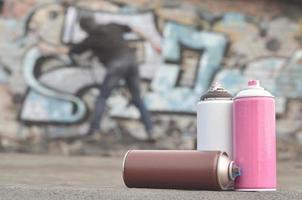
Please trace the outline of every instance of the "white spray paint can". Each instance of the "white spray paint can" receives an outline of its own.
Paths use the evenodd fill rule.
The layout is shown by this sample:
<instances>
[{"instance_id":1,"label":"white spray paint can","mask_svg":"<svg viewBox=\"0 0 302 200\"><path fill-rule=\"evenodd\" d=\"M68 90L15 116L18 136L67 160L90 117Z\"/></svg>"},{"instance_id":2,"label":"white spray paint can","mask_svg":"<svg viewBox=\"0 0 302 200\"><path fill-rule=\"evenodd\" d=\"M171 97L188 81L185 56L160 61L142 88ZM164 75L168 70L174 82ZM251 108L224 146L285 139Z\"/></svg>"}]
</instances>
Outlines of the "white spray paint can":
<instances>
[{"instance_id":1,"label":"white spray paint can","mask_svg":"<svg viewBox=\"0 0 302 200\"><path fill-rule=\"evenodd\" d=\"M218 150L227 152L227 153L231 159L233 158L232 153L232 108L233 104L232 95L217 83L216 83L203 95L197 105L197 150L206 151Z\"/></svg>"}]
</instances>

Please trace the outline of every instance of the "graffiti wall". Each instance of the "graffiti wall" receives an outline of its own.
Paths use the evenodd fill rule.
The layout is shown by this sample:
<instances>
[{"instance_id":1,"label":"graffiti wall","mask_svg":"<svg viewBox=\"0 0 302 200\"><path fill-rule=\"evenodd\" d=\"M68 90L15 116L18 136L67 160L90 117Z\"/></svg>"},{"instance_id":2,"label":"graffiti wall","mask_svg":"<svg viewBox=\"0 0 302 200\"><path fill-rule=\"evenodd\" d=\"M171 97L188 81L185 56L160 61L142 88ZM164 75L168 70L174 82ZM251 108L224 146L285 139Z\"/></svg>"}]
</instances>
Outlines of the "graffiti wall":
<instances>
[{"instance_id":1,"label":"graffiti wall","mask_svg":"<svg viewBox=\"0 0 302 200\"><path fill-rule=\"evenodd\" d=\"M94 108L94 101L100 92L98 88L103 82L108 69L98 60L94 52L88 51L75 57L65 54L47 51L46 49L68 47L77 44L87 37L87 33L80 26L80 18L88 13L98 25L113 23L126 26L133 30L140 30L150 41L133 31L124 34L124 39L134 48L139 67L142 96L155 124L157 132L165 136L174 128L182 135L195 138L195 106L200 96L212 83L217 81L234 94L250 79L259 79L265 87L277 97L277 137L302 143L302 53L301 44L302 32L301 9L293 3L287 3L280 1L257 1L257 4L243 1L187 1L186 3L177 1L105 1L81 0L75 1L9 0L1 4L0 33L0 78L1 88L0 110L0 130L2 141L38 137L42 135L50 137L70 137L86 134ZM146 134L139 120L140 115L136 107L131 104L131 97L121 81L110 97L102 124L102 131L109 132L121 127L137 138L144 138ZM162 50L159 54L152 46L150 40L161 45Z\"/></svg>"}]
</instances>

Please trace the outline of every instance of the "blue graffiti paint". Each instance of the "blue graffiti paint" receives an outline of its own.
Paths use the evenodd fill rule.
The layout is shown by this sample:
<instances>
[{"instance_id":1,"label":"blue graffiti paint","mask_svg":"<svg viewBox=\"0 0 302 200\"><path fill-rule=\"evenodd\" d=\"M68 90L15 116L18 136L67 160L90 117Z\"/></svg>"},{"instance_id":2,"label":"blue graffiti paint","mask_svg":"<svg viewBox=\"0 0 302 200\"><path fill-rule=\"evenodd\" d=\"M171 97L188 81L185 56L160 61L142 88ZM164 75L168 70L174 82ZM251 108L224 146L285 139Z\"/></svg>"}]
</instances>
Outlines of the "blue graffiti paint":
<instances>
[{"instance_id":1,"label":"blue graffiti paint","mask_svg":"<svg viewBox=\"0 0 302 200\"><path fill-rule=\"evenodd\" d=\"M208 87L214 74L221 66L228 40L224 35L217 33L201 31L196 30L192 27L187 26L174 23L167 23L164 30L164 45L163 56L165 60L176 62L180 62L181 56L181 45L185 45L187 47L198 50L202 55L199 64L196 83L193 89L186 87L176 87L176 81L179 71L180 66L178 65L164 64L160 66L153 80L152 85L153 92L146 94L146 102L150 110L154 111L175 112L195 112L195 105L199 98L200 94L204 92Z\"/></svg>"},{"instance_id":2,"label":"blue graffiti paint","mask_svg":"<svg viewBox=\"0 0 302 200\"><path fill-rule=\"evenodd\" d=\"M73 114L73 107L71 102L66 101L59 99L52 98L48 96L42 95L32 90L27 94L25 101L23 103L23 109L20 116L22 120L28 121L49 122L66 122L67 120L72 118Z\"/></svg>"},{"instance_id":3,"label":"blue graffiti paint","mask_svg":"<svg viewBox=\"0 0 302 200\"><path fill-rule=\"evenodd\" d=\"M230 93L234 95L241 88L245 87L246 85L247 78L243 76L242 72L238 69L224 69L219 72L215 78L215 82L216 81L223 85L224 88L228 88L227 89Z\"/></svg>"},{"instance_id":4,"label":"blue graffiti paint","mask_svg":"<svg viewBox=\"0 0 302 200\"><path fill-rule=\"evenodd\" d=\"M282 96L278 96L278 86L276 86L276 79L279 73L278 73L286 62L286 58L282 57L266 57L264 58L260 58L248 64L245 70L241 71L238 69L225 69L220 71L215 78L215 81L219 82L226 88L234 95L241 89L246 87L247 81L251 79L257 79L261 81L263 87L270 91L273 95L277 95L276 108L277 113L281 113L284 112L284 108L285 102Z\"/></svg>"},{"instance_id":5,"label":"blue graffiti paint","mask_svg":"<svg viewBox=\"0 0 302 200\"><path fill-rule=\"evenodd\" d=\"M216 70L221 67L221 62L224 58L224 54L228 40L224 35L217 33L212 32L198 31L191 27L186 26L174 23L169 23L165 26L164 35L164 49L163 56L166 60L179 61L181 57L180 44L182 44L193 49L200 49L200 51L203 51L198 72L197 79L197 83L195 87L194 86L194 91L199 93L205 91L208 87L210 83L210 80L213 76Z\"/></svg>"},{"instance_id":6,"label":"blue graffiti paint","mask_svg":"<svg viewBox=\"0 0 302 200\"><path fill-rule=\"evenodd\" d=\"M246 16L240 13L231 12L229 13L225 13L222 18L221 21L222 23L227 24L242 23L246 23Z\"/></svg>"},{"instance_id":7,"label":"blue graffiti paint","mask_svg":"<svg viewBox=\"0 0 302 200\"><path fill-rule=\"evenodd\" d=\"M0 85L2 83L6 83L8 79L8 75L6 71L0 66Z\"/></svg>"},{"instance_id":8,"label":"blue graffiti paint","mask_svg":"<svg viewBox=\"0 0 302 200\"><path fill-rule=\"evenodd\" d=\"M42 112L47 112L51 113L55 110L59 110L61 106L58 106L59 102L65 101L74 104L76 109L74 113L68 112L71 114L63 118L59 117L56 119L48 119L53 122L70 123L74 123L79 121L84 118L87 111L85 104L80 98L74 95L66 93L59 92L45 86L41 84L41 83L34 75L35 68L36 66L36 62L41 55L38 48L34 48L30 49L26 55L24 59L23 66L23 74L26 81L31 90L33 90L37 93L46 97L49 97L49 102L43 107L47 109ZM26 115L21 113L22 118L25 120ZM53 101L56 105L51 105ZM56 98L58 101L51 100ZM37 122L39 119L37 116Z\"/></svg>"},{"instance_id":9,"label":"blue graffiti paint","mask_svg":"<svg viewBox=\"0 0 302 200\"><path fill-rule=\"evenodd\" d=\"M276 86L278 89L276 92L278 96L282 96L290 98L302 98L302 66L301 62L302 56L302 51L300 50L301 51L297 51L289 61L287 65L281 70L279 75L276 80Z\"/></svg>"}]
</instances>

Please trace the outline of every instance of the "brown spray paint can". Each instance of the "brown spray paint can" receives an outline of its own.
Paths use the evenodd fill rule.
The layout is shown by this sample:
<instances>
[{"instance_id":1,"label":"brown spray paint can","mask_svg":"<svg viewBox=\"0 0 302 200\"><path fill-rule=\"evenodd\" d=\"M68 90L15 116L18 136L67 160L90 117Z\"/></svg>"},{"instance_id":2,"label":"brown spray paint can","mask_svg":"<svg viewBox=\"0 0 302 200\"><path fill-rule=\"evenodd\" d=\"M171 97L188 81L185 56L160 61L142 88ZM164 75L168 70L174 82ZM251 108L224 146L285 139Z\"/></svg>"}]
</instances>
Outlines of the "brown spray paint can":
<instances>
[{"instance_id":1,"label":"brown spray paint can","mask_svg":"<svg viewBox=\"0 0 302 200\"><path fill-rule=\"evenodd\" d=\"M125 154L123 165L123 176L124 182L127 187L142 188L162 188L198 190L226 190L233 189L234 180L239 174L239 168L228 157L226 153L219 151L206 151L184 150L130 150Z\"/></svg>"}]
</instances>

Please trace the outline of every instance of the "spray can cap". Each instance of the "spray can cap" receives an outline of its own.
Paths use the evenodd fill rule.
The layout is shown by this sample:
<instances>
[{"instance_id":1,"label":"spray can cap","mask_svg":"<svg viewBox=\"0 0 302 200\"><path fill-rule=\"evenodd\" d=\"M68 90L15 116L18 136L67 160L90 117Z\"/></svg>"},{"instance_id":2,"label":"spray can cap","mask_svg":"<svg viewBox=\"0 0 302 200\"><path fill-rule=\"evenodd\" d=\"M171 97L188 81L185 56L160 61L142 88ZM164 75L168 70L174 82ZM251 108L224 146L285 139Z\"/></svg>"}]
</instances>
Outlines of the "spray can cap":
<instances>
[{"instance_id":1,"label":"spray can cap","mask_svg":"<svg viewBox=\"0 0 302 200\"><path fill-rule=\"evenodd\" d=\"M255 96L262 97L274 97L273 95L262 87L261 88L260 81L258 80L249 80L248 82L248 86L247 88L240 91L239 91L235 97L236 100L236 98L251 97L257 97Z\"/></svg>"},{"instance_id":2,"label":"spray can cap","mask_svg":"<svg viewBox=\"0 0 302 200\"><path fill-rule=\"evenodd\" d=\"M232 99L232 95L226 90L217 82L215 82L209 89L206 93L202 95L200 99L201 101L217 99L217 100L221 99Z\"/></svg>"}]
</instances>

